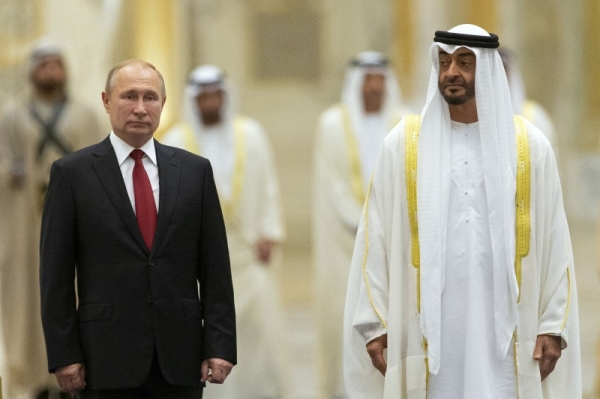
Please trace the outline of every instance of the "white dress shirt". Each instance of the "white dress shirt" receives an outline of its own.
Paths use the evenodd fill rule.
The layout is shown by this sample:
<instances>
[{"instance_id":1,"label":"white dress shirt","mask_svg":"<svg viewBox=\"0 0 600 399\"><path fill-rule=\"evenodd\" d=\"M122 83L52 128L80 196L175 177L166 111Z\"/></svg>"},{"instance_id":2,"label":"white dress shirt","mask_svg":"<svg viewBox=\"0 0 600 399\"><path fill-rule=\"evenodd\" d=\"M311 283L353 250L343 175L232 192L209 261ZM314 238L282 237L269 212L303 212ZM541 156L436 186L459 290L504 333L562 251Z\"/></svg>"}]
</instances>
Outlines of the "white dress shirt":
<instances>
[{"instance_id":1,"label":"white dress shirt","mask_svg":"<svg viewBox=\"0 0 600 399\"><path fill-rule=\"evenodd\" d=\"M135 199L132 173L135 164L135 160L130 155L135 148L125 142L111 131L109 138L114 149L127 191L132 207L135 213ZM157 211L159 206L159 178L157 161L154 140L151 139L138 149L143 151L146 155L141 159L151 184Z\"/></svg>"}]
</instances>

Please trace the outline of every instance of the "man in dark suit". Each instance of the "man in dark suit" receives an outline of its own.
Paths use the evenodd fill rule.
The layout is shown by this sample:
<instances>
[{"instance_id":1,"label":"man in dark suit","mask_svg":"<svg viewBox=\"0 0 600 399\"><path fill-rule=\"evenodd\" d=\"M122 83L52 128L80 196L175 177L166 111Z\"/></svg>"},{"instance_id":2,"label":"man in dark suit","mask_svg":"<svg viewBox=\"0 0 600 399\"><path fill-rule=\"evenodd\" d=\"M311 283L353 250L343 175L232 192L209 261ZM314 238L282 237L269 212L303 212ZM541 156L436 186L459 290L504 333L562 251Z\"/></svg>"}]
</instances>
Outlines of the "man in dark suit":
<instances>
[{"instance_id":1,"label":"man in dark suit","mask_svg":"<svg viewBox=\"0 0 600 399\"><path fill-rule=\"evenodd\" d=\"M187 152L160 144L153 139L166 98L164 82L161 75L150 63L129 59L110 70L102 98L113 129L109 137L100 143L69 155L53 164L44 209L42 225L40 280L43 324L50 372L54 372L61 387L84 398L201 398L204 382L223 383L236 361L235 316L230 267L224 224L210 164L207 160Z\"/></svg>"}]
</instances>

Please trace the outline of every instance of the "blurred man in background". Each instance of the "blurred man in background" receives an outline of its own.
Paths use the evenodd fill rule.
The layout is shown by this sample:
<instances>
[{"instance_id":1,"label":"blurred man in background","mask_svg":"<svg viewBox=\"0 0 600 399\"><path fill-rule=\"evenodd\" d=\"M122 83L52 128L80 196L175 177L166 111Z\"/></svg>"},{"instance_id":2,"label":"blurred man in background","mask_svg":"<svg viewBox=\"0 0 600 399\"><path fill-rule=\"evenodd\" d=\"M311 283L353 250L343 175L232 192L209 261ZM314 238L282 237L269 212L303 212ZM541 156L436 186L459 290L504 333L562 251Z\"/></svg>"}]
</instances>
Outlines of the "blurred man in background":
<instances>
[{"instance_id":1,"label":"blurred man in background","mask_svg":"<svg viewBox=\"0 0 600 399\"><path fill-rule=\"evenodd\" d=\"M40 322L38 281L39 235L42 205L49 178L49 173L52 162L71 152L96 142L101 138L100 128L97 116L93 110L70 96L67 90L68 73L63 51L53 43L42 41L32 51L29 58L28 73L31 85L31 95L27 98L9 105L0 117L0 134L7 158L3 191L7 191L2 204L2 238L7 249L2 266L1 307L7 353L8 373L5 380L9 397L16 398L29 395L31 391L48 384L52 380L48 374Z\"/></svg>"},{"instance_id":2,"label":"blurred man in background","mask_svg":"<svg viewBox=\"0 0 600 399\"><path fill-rule=\"evenodd\" d=\"M205 398L234 399L241 398L256 399L281 398L286 388L286 377L285 350L282 346L283 332L282 314L277 284L271 271L268 267L274 260L276 246L283 241L285 235L279 197L279 191L273 154L267 137L259 123L249 118L238 115L232 85L220 68L210 65L203 65L191 71L185 93L183 121L164 136L163 143L179 147L208 158L214 170L216 183L225 218L235 293L239 364L223 386L210 386L204 391Z\"/></svg>"},{"instance_id":3,"label":"blurred man in background","mask_svg":"<svg viewBox=\"0 0 600 399\"><path fill-rule=\"evenodd\" d=\"M384 56L376 52L361 52L351 63L347 70L340 102L323 112L318 125L315 153L315 177L313 199L313 246L315 266L315 287L320 363L319 373L322 387L327 398L345 398L342 381L342 325L345 293L355 237L371 174L380 148L386 135L407 111L402 105L400 92L395 75Z\"/></svg>"},{"instance_id":4,"label":"blurred man in background","mask_svg":"<svg viewBox=\"0 0 600 399\"><path fill-rule=\"evenodd\" d=\"M509 50L505 48L498 49L500 55L507 75L514 113L524 117L543 132L550 142L556 155L557 151L557 140L554 127L552 120L544 108L534 100L527 98L525 85L522 76L519 66L515 59L515 55Z\"/></svg>"}]
</instances>

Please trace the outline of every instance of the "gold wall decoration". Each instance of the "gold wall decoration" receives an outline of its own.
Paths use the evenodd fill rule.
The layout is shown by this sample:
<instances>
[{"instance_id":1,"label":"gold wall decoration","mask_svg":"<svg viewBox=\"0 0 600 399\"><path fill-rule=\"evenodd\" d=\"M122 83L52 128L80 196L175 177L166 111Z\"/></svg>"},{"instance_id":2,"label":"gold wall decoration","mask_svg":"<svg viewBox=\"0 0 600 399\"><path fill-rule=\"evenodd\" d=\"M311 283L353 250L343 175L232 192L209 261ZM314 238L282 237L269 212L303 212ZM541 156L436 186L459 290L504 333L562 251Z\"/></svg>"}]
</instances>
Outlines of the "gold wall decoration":
<instances>
[{"instance_id":1,"label":"gold wall decoration","mask_svg":"<svg viewBox=\"0 0 600 399\"><path fill-rule=\"evenodd\" d=\"M121 16L122 20L120 34L115 45L121 47L116 54L119 59L134 58L145 60L156 66L163 76L167 90L167 101L161 117L161 124L155 135L159 137L174 124L179 116L177 111L180 101L177 88L181 86L185 80L178 72L178 64L179 58L177 52L178 47L176 29L177 7L181 5L177 0L130 0L124 2Z\"/></svg>"},{"instance_id":2,"label":"gold wall decoration","mask_svg":"<svg viewBox=\"0 0 600 399\"><path fill-rule=\"evenodd\" d=\"M0 41L3 45L3 49L0 53L0 69L5 69L13 67L24 62L31 46L31 42L43 35L45 31L45 25L42 13L43 9L43 5L41 0L2 0L0 3Z\"/></svg>"},{"instance_id":3,"label":"gold wall decoration","mask_svg":"<svg viewBox=\"0 0 600 399\"><path fill-rule=\"evenodd\" d=\"M414 84L415 76L414 72L415 64L415 13L413 0L396 0L394 4L393 25L394 36L393 43L392 58L393 64L398 76L404 98L411 98L415 90Z\"/></svg>"},{"instance_id":4,"label":"gold wall decoration","mask_svg":"<svg viewBox=\"0 0 600 399\"><path fill-rule=\"evenodd\" d=\"M464 0L464 6L467 19L461 23L469 23L477 25L492 33L498 33L498 13L496 1L492 0Z\"/></svg>"}]
</instances>

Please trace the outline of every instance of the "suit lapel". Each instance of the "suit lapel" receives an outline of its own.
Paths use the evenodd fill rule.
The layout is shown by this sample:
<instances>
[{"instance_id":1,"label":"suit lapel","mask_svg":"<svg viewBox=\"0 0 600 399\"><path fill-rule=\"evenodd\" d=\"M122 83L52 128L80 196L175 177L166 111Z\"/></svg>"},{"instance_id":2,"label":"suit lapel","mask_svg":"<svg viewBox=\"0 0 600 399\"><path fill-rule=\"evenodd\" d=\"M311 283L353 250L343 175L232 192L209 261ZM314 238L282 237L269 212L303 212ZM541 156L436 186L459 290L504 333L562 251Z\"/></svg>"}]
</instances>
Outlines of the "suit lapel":
<instances>
[{"instance_id":1,"label":"suit lapel","mask_svg":"<svg viewBox=\"0 0 600 399\"><path fill-rule=\"evenodd\" d=\"M174 157L175 150L169 147L162 145L155 140L155 145L159 174L160 189L159 194L159 210L156 230L154 240L152 253L156 252L163 240L174 209L179 189L180 165L180 161Z\"/></svg>"},{"instance_id":2,"label":"suit lapel","mask_svg":"<svg viewBox=\"0 0 600 399\"><path fill-rule=\"evenodd\" d=\"M92 166L106 193L121 219L122 219L127 229L134 239L144 251L148 251L138 226L136 217L129 198L118 162L113 148L108 137L104 140L98 144L94 154L97 158Z\"/></svg>"}]
</instances>

